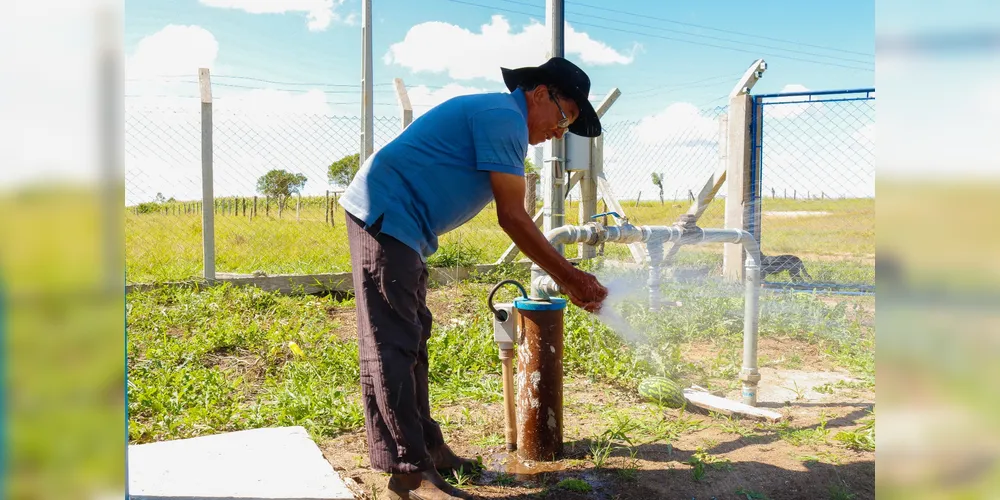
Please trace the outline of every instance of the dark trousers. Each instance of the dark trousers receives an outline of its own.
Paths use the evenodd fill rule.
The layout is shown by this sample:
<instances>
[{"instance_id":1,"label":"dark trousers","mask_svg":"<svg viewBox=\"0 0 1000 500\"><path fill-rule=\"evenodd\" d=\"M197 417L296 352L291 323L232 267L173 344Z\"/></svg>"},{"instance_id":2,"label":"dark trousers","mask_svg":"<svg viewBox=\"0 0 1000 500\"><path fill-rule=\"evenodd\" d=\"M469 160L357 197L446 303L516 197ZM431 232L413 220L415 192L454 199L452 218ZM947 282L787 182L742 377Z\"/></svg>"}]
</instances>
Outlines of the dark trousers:
<instances>
[{"instance_id":1,"label":"dark trousers","mask_svg":"<svg viewBox=\"0 0 1000 500\"><path fill-rule=\"evenodd\" d=\"M347 213L347 225L356 302L359 348L360 378L371 467L384 472L403 473L423 471L434 467L427 449L444 444L439 424L431 418L429 405L427 341L431 334L432 316L426 305L427 267L416 252L390 236L380 233L380 220L367 229L360 220Z\"/></svg>"}]
</instances>

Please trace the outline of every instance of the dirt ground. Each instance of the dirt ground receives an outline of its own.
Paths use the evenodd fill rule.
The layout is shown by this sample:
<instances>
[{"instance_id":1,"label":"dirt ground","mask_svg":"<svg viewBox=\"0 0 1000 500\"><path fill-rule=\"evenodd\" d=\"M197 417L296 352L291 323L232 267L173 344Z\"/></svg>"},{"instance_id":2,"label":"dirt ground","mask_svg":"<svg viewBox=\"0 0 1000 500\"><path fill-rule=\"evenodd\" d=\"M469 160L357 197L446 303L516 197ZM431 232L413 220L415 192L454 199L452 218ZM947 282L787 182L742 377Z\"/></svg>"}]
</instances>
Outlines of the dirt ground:
<instances>
[{"instance_id":1,"label":"dirt ground","mask_svg":"<svg viewBox=\"0 0 1000 500\"><path fill-rule=\"evenodd\" d=\"M758 405L779 412L783 417L778 423L728 418L696 408L670 409L643 402L638 396L583 379L567 378L564 390L564 457L556 462L526 463L504 449L502 403L437 407L431 409L451 447L463 457L480 457L485 469L477 474L448 480L481 499L602 499L613 500L664 499L698 500L723 499L874 499L875 452L851 450L835 438L838 432L858 429L871 415L876 395L841 372L813 346L797 340L762 339L759 348L762 378ZM388 475L370 470L364 430L319 443L322 452L360 499L379 498ZM428 298L439 322L466 312L455 301L433 296ZM688 346L684 353L685 360L711 362L719 349L707 343ZM621 430L607 458L601 460L599 435L609 428ZM572 491L565 479L582 479L585 491ZM739 387L717 394L738 402ZM345 329L354 325L344 321Z\"/></svg>"}]
</instances>

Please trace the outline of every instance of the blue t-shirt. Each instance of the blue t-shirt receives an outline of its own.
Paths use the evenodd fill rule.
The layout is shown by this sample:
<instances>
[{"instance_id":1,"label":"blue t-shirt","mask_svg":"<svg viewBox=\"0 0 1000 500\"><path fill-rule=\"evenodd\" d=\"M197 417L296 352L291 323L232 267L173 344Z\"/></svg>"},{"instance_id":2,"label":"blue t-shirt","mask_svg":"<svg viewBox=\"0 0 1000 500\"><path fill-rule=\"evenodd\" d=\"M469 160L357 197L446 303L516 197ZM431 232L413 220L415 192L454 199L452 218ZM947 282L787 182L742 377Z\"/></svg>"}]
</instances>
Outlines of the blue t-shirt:
<instances>
[{"instance_id":1,"label":"blue t-shirt","mask_svg":"<svg viewBox=\"0 0 1000 500\"><path fill-rule=\"evenodd\" d=\"M412 248L425 259L437 251L439 236L460 226L478 214L493 198L490 177L491 171L523 175L528 143L527 108L524 93L519 88L512 93L494 93L460 96L447 100L413 121L400 135L369 158L354 177L340 202L347 211L370 225L383 216L381 231Z\"/></svg>"}]
</instances>

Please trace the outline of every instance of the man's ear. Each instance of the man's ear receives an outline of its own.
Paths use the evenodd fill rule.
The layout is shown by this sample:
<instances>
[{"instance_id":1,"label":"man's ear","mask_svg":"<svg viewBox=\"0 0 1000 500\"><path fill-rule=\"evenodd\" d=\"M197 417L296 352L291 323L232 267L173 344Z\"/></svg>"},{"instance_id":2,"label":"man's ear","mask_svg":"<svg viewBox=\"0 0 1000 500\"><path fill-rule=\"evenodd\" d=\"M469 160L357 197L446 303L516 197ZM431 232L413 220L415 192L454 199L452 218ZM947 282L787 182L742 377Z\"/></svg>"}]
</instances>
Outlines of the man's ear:
<instances>
[{"instance_id":1,"label":"man's ear","mask_svg":"<svg viewBox=\"0 0 1000 500\"><path fill-rule=\"evenodd\" d=\"M548 91L548 87L542 84L536 86L533 92L532 98L535 100L536 104L540 103L544 100L547 95Z\"/></svg>"}]
</instances>

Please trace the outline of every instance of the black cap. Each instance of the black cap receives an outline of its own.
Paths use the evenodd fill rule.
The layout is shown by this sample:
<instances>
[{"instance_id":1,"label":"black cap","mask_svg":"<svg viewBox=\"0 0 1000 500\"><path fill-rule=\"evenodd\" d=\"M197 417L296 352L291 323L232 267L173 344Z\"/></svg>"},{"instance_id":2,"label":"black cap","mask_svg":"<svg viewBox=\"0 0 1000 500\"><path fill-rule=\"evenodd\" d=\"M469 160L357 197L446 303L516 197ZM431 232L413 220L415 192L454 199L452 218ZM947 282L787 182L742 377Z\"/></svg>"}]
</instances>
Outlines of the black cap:
<instances>
[{"instance_id":1,"label":"black cap","mask_svg":"<svg viewBox=\"0 0 1000 500\"><path fill-rule=\"evenodd\" d=\"M577 104L580 114L568 130L574 134L584 137L596 137L600 135L602 130L599 118L588 98L590 93L590 80L586 73L570 61L560 57L552 57L542 65L535 67L526 67L515 69L501 68L503 78L508 90L512 92L521 84L531 85L544 84L555 86L565 95Z\"/></svg>"}]
</instances>

